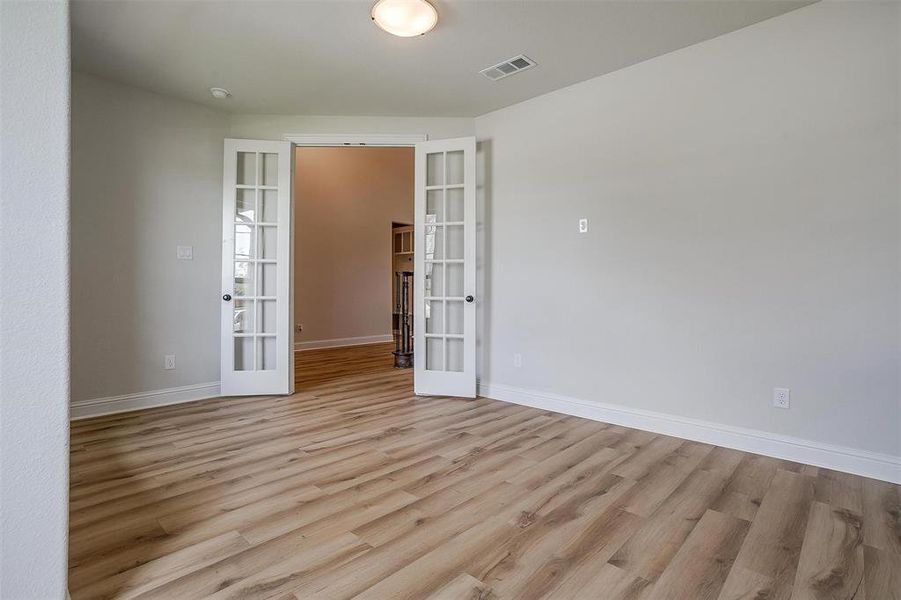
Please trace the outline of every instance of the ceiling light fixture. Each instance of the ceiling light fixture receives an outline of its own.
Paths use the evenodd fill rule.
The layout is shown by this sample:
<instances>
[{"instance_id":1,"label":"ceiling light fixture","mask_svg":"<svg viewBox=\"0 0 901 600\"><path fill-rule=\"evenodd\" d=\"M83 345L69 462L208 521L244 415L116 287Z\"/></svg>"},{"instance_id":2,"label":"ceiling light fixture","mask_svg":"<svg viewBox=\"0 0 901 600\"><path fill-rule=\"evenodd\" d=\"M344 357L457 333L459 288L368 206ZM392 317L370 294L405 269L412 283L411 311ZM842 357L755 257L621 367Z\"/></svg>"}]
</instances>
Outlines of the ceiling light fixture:
<instances>
[{"instance_id":1,"label":"ceiling light fixture","mask_svg":"<svg viewBox=\"0 0 901 600\"><path fill-rule=\"evenodd\" d=\"M229 91L223 88L213 87L208 90L212 96L217 99L224 99L230 97L231 95Z\"/></svg>"},{"instance_id":2,"label":"ceiling light fixture","mask_svg":"<svg viewBox=\"0 0 901 600\"><path fill-rule=\"evenodd\" d=\"M380 28L389 33L401 37L412 37L424 34L434 28L438 20L437 10L427 0L378 0L371 10L371 18Z\"/></svg>"}]
</instances>

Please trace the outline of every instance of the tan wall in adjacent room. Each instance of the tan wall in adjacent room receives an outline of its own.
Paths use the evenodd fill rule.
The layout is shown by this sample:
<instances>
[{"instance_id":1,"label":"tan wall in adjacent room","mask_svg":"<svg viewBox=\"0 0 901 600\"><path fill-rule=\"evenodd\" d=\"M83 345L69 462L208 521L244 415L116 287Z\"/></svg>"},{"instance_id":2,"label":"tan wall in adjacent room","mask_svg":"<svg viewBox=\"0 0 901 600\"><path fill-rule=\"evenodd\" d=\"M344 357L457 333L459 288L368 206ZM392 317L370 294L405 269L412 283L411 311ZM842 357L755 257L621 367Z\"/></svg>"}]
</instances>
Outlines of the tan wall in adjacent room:
<instances>
[{"instance_id":1,"label":"tan wall in adjacent room","mask_svg":"<svg viewBox=\"0 0 901 600\"><path fill-rule=\"evenodd\" d=\"M324 148L297 148L295 154L295 323L303 324L303 332L294 334L297 343L385 335L391 335L392 222L413 223L413 203L414 153L412 148Z\"/></svg>"}]
</instances>

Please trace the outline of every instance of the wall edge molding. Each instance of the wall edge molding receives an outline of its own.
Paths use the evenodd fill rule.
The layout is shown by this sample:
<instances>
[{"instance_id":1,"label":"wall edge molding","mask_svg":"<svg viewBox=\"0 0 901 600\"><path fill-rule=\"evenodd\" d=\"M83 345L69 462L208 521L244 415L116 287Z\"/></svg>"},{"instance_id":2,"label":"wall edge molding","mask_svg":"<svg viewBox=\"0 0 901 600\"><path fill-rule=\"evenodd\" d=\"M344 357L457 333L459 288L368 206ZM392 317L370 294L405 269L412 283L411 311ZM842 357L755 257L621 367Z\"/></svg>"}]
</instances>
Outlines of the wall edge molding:
<instances>
[{"instance_id":1,"label":"wall edge molding","mask_svg":"<svg viewBox=\"0 0 901 600\"><path fill-rule=\"evenodd\" d=\"M70 420L76 420L144 409L191 402L220 396L220 381L177 387L160 389L121 395L75 401L70 404Z\"/></svg>"},{"instance_id":2,"label":"wall edge molding","mask_svg":"<svg viewBox=\"0 0 901 600\"><path fill-rule=\"evenodd\" d=\"M901 457L841 446L757 430L616 405L588 401L566 396L487 382L478 382L478 394L483 397L618 425L629 427L811 465L901 484Z\"/></svg>"},{"instance_id":3,"label":"wall edge molding","mask_svg":"<svg viewBox=\"0 0 901 600\"><path fill-rule=\"evenodd\" d=\"M300 351L327 348L332 348L361 345L390 342L394 341L393 334L388 334L343 338L297 342L294 345L294 351Z\"/></svg>"}]
</instances>

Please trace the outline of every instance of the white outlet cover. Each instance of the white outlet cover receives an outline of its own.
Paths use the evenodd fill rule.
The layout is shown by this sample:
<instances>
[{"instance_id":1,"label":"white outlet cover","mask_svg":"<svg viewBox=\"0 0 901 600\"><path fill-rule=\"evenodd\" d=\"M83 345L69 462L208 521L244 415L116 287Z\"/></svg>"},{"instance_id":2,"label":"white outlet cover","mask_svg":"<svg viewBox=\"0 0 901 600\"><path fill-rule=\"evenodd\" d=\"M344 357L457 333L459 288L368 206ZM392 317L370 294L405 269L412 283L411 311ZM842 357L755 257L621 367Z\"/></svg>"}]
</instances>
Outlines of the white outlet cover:
<instances>
[{"instance_id":1,"label":"white outlet cover","mask_svg":"<svg viewBox=\"0 0 901 600\"><path fill-rule=\"evenodd\" d=\"M193 246L186 246L179 245L177 248L177 260L193 260Z\"/></svg>"},{"instance_id":2,"label":"white outlet cover","mask_svg":"<svg viewBox=\"0 0 901 600\"><path fill-rule=\"evenodd\" d=\"M772 402L773 406L777 408L788 409L790 408L790 389L786 388L774 388Z\"/></svg>"},{"instance_id":3,"label":"white outlet cover","mask_svg":"<svg viewBox=\"0 0 901 600\"><path fill-rule=\"evenodd\" d=\"M587 233L588 231L588 219L586 218L580 218L578 223L579 229L579 233Z\"/></svg>"},{"instance_id":4,"label":"white outlet cover","mask_svg":"<svg viewBox=\"0 0 901 600\"><path fill-rule=\"evenodd\" d=\"M164 370L174 370L176 367L176 355L164 355Z\"/></svg>"}]
</instances>

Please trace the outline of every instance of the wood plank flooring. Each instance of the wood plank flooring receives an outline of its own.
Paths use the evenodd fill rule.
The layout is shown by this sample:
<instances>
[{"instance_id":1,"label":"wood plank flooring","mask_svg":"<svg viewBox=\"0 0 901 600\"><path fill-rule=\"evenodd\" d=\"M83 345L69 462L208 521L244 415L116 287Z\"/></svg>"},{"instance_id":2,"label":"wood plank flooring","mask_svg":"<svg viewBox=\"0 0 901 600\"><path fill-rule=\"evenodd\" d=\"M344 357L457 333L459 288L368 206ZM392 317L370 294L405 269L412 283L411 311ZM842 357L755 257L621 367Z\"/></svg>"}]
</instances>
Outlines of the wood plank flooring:
<instances>
[{"instance_id":1,"label":"wood plank flooring","mask_svg":"<svg viewBox=\"0 0 901 600\"><path fill-rule=\"evenodd\" d=\"M72 598L274 598L288 600L359 598L500 599L504 598L693 599L901 599L901 493L898 486L855 476L486 399L414 398L410 371L391 369L390 343L369 346L298 353L298 393L293 396L218 399L73 422L71 443L70 586Z\"/></svg>"}]
</instances>

